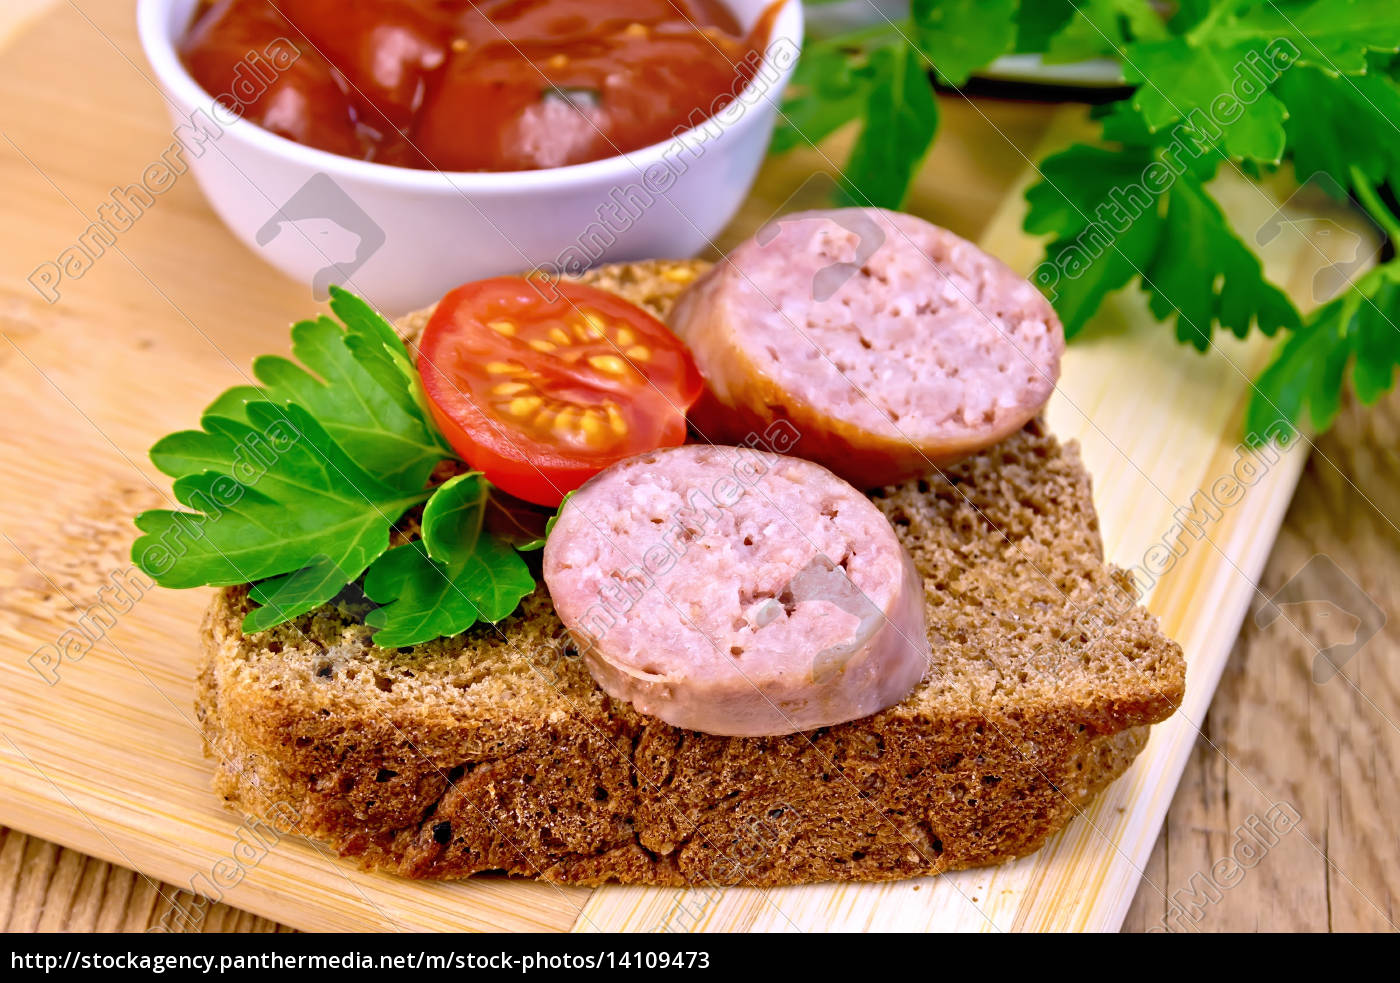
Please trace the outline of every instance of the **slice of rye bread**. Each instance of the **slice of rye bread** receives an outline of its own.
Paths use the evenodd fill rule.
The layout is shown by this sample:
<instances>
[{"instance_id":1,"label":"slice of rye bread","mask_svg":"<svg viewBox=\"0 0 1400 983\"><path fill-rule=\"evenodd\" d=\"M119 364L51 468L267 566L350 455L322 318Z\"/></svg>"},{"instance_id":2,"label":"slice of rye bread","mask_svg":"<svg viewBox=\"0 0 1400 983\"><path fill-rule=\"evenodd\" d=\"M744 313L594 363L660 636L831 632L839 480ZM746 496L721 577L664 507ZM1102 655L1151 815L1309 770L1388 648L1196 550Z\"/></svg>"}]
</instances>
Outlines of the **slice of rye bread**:
<instances>
[{"instance_id":1,"label":"slice of rye bread","mask_svg":"<svg viewBox=\"0 0 1400 983\"><path fill-rule=\"evenodd\" d=\"M905 702L863 720L779 738L727 738L679 730L612 700L591 680L541 587L502 623L407 649L379 650L362 622L369 603L352 591L314 613L250 638L238 626L249 605L246 587L221 590L206 617L197 709L216 768L214 787L231 807L325 842L370 868L439 879L499 870L563 883L730 884L761 886L832 880L895 879L1003 861L1034 850L1125 769L1145 744L1148 725L1168 717L1183 696L1182 652L1138 605L1128 575L1105 565L1088 476L1073 445L1062 445L1035 420L1004 442L939 474L875 494L924 579L932 661L928 676ZM603 269L585 277L662 315L703 263L643 263ZM422 312L399 325L412 338L427 319Z\"/></svg>"}]
</instances>

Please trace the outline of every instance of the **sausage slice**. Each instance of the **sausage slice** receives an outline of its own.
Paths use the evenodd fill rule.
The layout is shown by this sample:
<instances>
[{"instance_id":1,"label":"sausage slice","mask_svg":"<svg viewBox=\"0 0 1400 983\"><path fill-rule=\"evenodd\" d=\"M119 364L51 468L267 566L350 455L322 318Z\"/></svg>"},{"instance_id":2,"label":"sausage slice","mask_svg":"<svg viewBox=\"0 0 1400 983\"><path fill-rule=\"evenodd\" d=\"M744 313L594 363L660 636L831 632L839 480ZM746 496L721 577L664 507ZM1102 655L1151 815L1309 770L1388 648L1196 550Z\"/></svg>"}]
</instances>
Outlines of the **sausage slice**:
<instances>
[{"instance_id":1,"label":"sausage slice","mask_svg":"<svg viewBox=\"0 0 1400 983\"><path fill-rule=\"evenodd\" d=\"M860 718L900 702L919 682L929 661L921 580L886 519L865 496L817 464L747 448L690 445L641 455L618 463L587 482L565 503L544 548L543 573L556 610L578 645L590 673L608 694L674 726L720 735L757 736L792 733Z\"/></svg>"},{"instance_id":2,"label":"sausage slice","mask_svg":"<svg viewBox=\"0 0 1400 983\"><path fill-rule=\"evenodd\" d=\"M711 443L741 443L779 418L790 422L801 435L791 453L820 463L865 489L921 475L1008 437L1041 410L1055 386L1064 345L1063 329L1051 306L1034 287L996 259L951 232L909 215L874 209L850 208L785 216L736 248L680 298L669 319L673 329L691 348L709 390L690 415L695 428Z\"/></svg>"}]
</instances>

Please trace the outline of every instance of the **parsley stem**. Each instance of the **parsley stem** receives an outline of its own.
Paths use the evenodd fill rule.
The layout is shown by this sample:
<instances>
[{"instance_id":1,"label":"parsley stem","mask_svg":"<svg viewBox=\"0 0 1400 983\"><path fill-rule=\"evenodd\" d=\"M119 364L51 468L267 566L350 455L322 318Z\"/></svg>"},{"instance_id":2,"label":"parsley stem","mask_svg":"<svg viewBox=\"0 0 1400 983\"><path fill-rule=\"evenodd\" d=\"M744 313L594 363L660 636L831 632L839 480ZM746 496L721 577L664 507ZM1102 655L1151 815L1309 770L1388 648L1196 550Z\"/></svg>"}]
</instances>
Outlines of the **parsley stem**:
<instances>
[{"instance_id":1,"label":"parsley stem","mask_svg":"<svg viewBox=\"0 0 1400 983\"><path fill-rule=\"evenodd\" d=\"M1349 169L1352 186L1358 200L1367 214L1385 233L1394 246L1400 249L1400 222L1384 204L1374 186L1357 165L1353 164Z\"/></svg>"}]
</instances>

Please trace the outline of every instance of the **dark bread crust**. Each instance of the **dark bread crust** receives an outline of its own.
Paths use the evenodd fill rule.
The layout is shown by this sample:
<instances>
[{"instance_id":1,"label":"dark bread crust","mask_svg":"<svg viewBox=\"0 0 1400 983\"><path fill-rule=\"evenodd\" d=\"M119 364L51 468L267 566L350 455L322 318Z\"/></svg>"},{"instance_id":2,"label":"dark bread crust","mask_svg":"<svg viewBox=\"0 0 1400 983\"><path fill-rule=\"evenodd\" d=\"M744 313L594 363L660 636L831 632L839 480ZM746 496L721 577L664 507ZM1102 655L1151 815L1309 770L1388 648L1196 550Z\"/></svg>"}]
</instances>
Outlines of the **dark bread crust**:
<instances>
[{"instance_id":1,"label":"dark bread crust","mask_svg":"<svg viewBox=\"0 0 1400 983\"><path fill-rule=\"evenodd\" d=\"M930 673L905 703L857 722L779 738L726 738L678 730L611 700L591 681L541 587L503 623L402 651L376 649L362 621L368 602L349 594L297 621L249 638L238 627L249 602L244 588L221 590L206 617L197 709L216 768L214 788L234 808L320 840L367 866L413 877L448 878L495 870L575 884L603 883L779 885L817 881L895 879L1002 861L1031 852L1128 766L1146 741L1147 726L1168 716L1181 699L1185 677L1181 651L1135 603L1127 576L1104 565L1089 483L1077 456L1034 422L1002 443L934 476L876 494L924 579L933 661ZM663 313L695 264L636 264L590 277Z\"/></svg>"}]
</instances>

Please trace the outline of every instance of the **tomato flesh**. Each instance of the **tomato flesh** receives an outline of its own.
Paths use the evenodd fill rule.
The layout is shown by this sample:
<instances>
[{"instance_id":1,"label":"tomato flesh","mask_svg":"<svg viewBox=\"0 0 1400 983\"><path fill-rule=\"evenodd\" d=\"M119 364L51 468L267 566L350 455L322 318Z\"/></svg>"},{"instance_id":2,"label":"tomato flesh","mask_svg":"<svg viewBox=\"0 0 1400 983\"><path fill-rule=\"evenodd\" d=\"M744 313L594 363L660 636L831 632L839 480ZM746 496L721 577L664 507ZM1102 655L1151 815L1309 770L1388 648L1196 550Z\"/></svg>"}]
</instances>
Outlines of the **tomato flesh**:
<instances>
[{"instance_id":1,"label":"tomato flesh","mask_svg":"<svg viewBox=\"0 0 1400 983\"><path fill-rule=\"evenodd\" d=\"M646 451L685 442L685 414L701 392L703 381L687 349L658 319L614 294L579 284L505 276L466 284L445 295L420 337L418 363L434 418L455 450L500 489L532 503L557 506L565 494L614 462Z\"/></svg>"}]
</instances>

